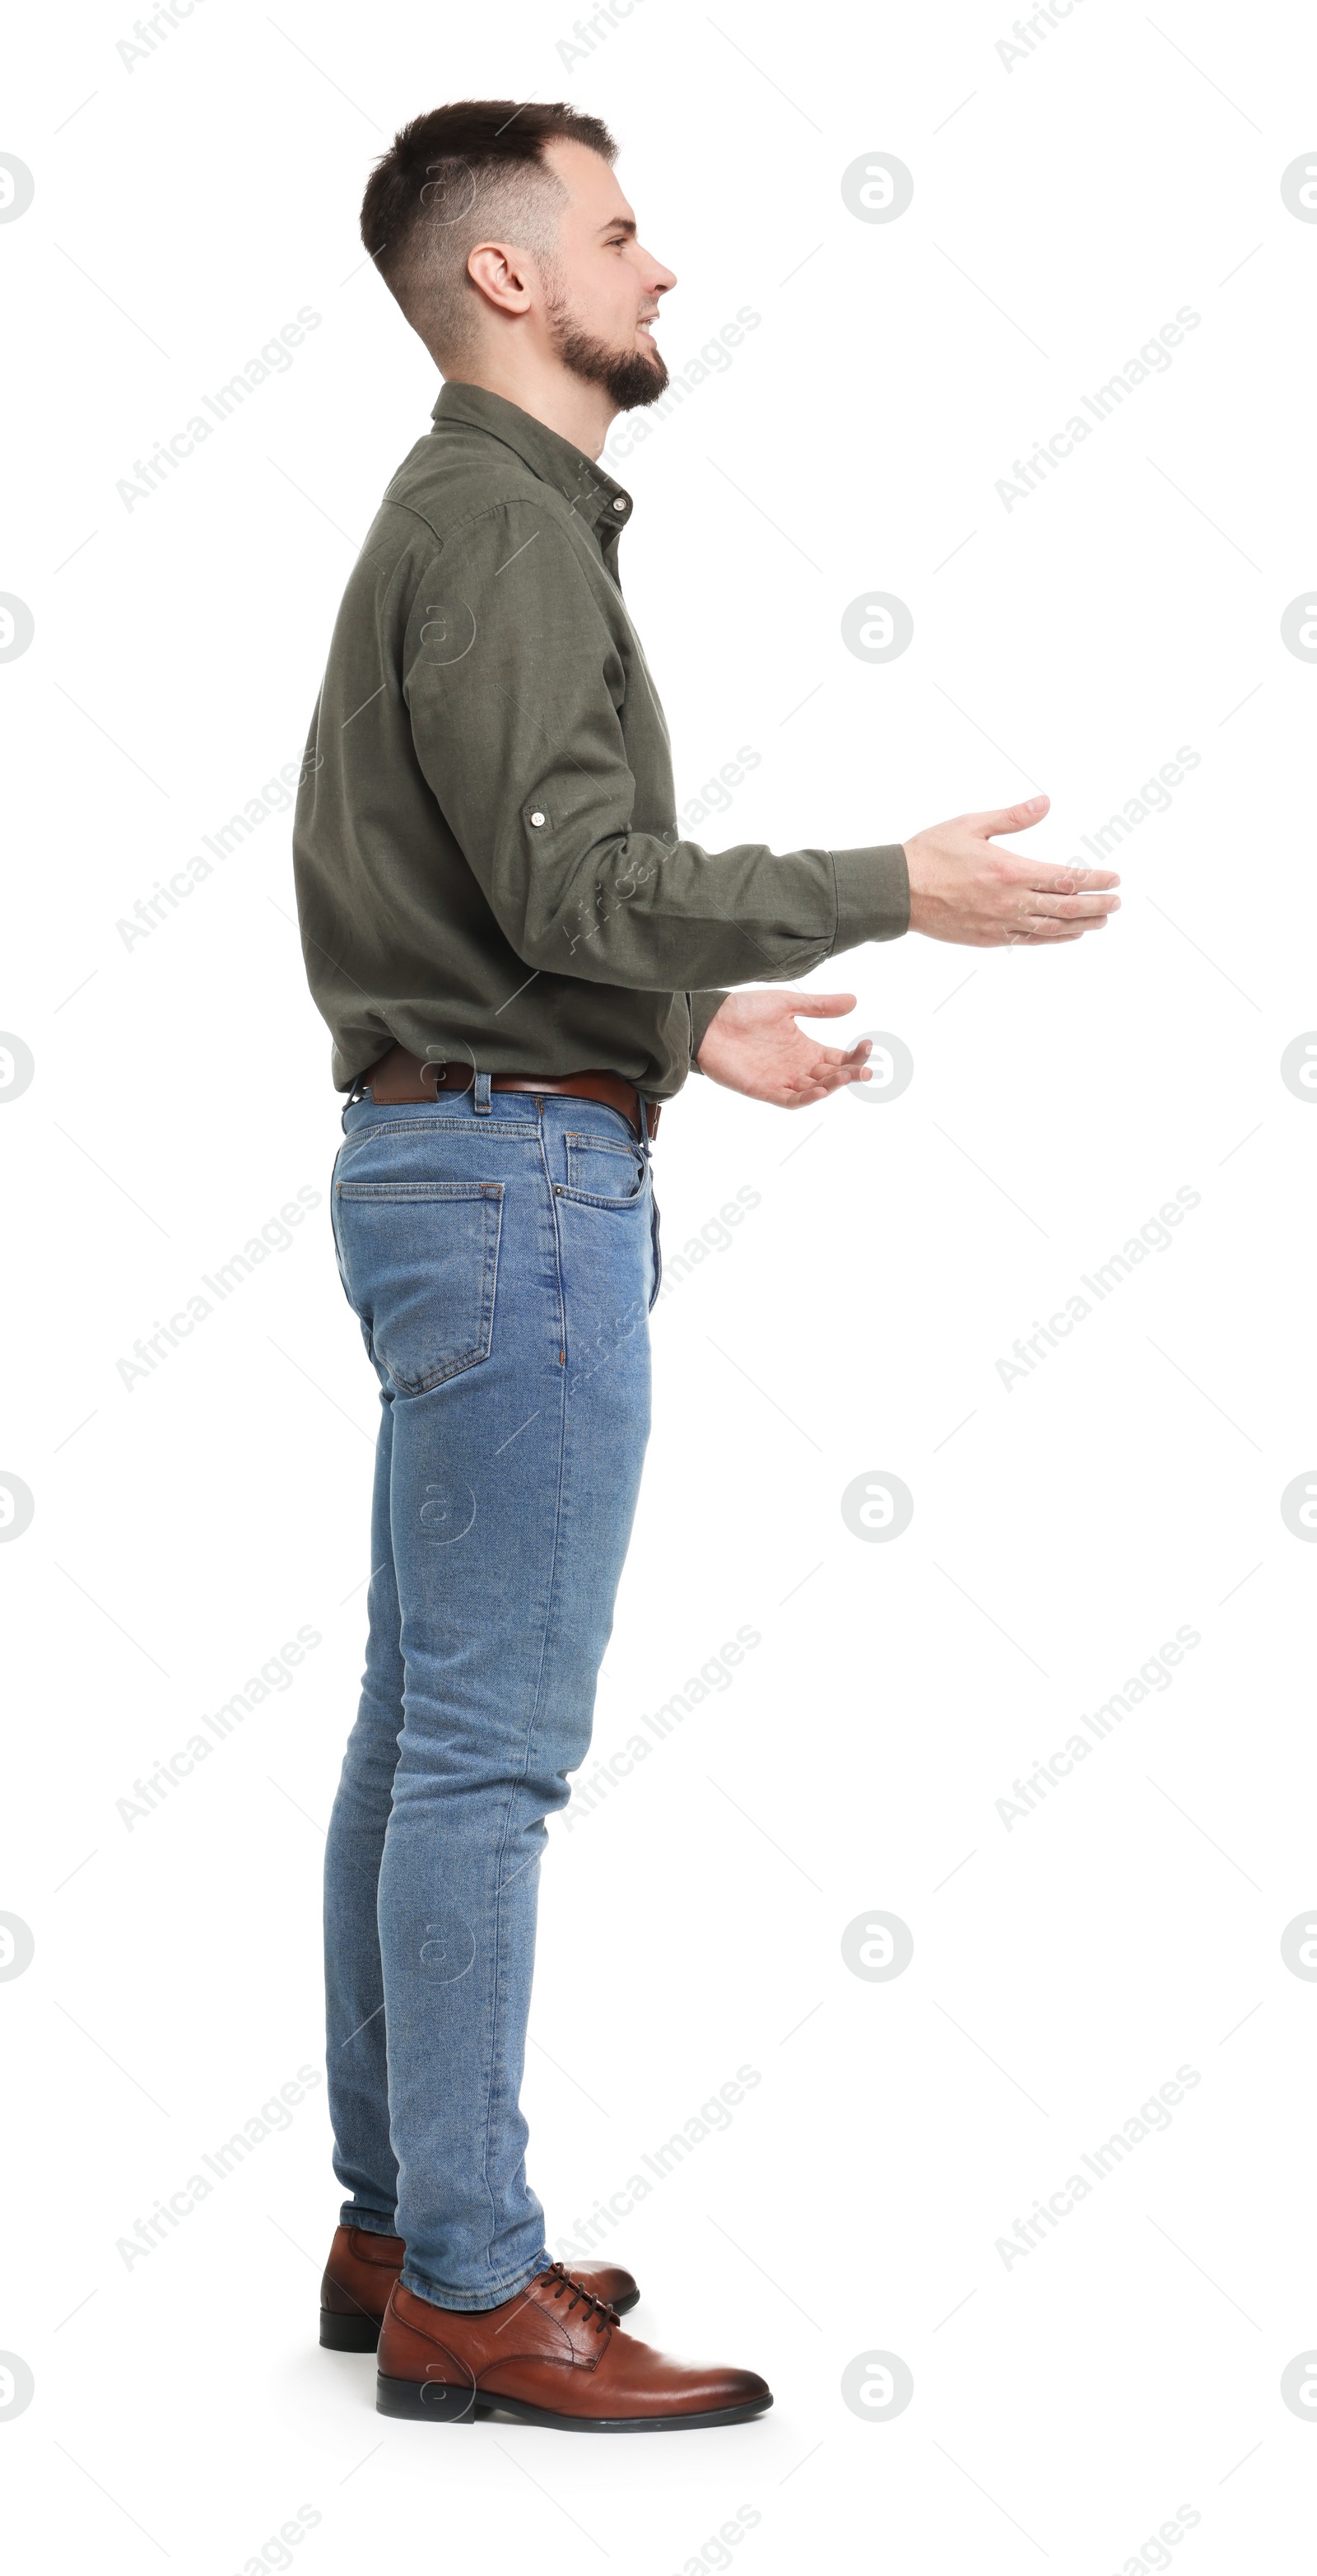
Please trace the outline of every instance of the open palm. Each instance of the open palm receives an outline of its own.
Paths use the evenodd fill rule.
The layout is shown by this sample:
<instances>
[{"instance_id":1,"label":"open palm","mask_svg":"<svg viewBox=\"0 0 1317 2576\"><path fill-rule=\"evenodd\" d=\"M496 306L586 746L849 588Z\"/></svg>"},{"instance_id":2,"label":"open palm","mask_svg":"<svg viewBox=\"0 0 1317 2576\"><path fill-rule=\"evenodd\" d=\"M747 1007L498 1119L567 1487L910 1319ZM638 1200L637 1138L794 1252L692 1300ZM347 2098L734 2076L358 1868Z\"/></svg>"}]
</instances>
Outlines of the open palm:
<instances>
[{"instance_id":1,"label":"open palm","mask_svg":"<svg viewBox=\"0 0 1317 2576\"><path fill-rule=\"evenodd\" d=\"M700 1068L707 1077L746 1096L788 1109L813 1104L848 1084L872 1079L865 1067L871 1044L864 1040L849 1051L824 1045L799 1028L799 1018L833 1018L855 1010L854 994L826 994L774 989L729 993L709 1025L697 1055Z\"/></svg>"}]
</instances>

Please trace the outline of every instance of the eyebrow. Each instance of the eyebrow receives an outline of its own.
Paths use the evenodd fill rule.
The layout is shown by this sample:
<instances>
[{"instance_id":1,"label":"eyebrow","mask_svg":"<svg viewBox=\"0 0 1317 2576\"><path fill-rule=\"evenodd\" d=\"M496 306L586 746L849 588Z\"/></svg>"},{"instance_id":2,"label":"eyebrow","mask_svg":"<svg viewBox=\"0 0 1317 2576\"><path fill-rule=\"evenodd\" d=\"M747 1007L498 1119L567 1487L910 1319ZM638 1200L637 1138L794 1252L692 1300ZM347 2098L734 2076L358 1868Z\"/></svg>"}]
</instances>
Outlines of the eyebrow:
<instances>
[{"instance_id":1,"label":"eyebrow","mask_svg":"<svg viewBox=\"0 0 1317 2576\"><path fill-rule=\"evenodd\" d=\"M599 228L601 234L617 230L621 231L632 237L636 236L637 228L635 217L615 217Z\"/></svg>"}]
</instances>

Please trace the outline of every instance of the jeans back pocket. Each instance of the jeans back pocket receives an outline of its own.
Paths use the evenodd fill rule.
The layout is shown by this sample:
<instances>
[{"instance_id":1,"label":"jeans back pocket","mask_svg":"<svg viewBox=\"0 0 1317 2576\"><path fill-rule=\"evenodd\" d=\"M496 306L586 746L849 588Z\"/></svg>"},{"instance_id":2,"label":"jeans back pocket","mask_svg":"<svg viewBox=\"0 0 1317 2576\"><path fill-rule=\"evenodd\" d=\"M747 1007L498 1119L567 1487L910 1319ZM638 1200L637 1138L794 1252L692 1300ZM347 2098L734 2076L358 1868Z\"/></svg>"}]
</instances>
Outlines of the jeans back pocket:
<instances>
[{"instance_id":1,"label":"jeans back pocket","mask_svg":"<svg viewBox=\"0 0 1317 2576\"><path fill-rule=\"evenodd\" d=\"M369 1334L372 1355L398 1393L423 1393L489 1357L492 1341L503 1197L503 1185L494 1182L344 1181L334 1183L334 1209L340 1261L349 1300Z\"/></svg>"},{"instance_id":2,"label":"jeans back pocket","mask_svg":"<svg viewBox=\"0 0 1317 2576\"><path fill-rule=\"evenodd\" d=\"M566 1190L574 1196L611 1204L637 1200L643 1193L646 1169L642 1149L591 1134L569 1132L565 1138Z\"/></svg>"}]
</instances>

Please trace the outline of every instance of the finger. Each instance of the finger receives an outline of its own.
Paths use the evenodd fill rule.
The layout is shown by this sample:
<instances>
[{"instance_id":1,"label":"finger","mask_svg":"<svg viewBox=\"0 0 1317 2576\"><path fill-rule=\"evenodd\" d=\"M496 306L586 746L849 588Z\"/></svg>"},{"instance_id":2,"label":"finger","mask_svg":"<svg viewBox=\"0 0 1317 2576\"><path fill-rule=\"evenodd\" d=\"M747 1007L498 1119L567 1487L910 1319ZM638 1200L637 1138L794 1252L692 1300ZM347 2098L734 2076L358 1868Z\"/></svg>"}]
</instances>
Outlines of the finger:
<instances>
[{"instance_id":1,"label":"finger","mask_svg":"<svg viewBox=\"0 0 1317 2576\"><path fill-rule=\"evenodd\" d=\"M1099 930L1105 927L1109 916L1101 914L1076 918L1072 917L1059 919L1031 909L1020 914L1020 925L1033 936L1052 937L1063 935L1081 936L1092 930Z\"/></svg>"},{"instance_id":2,"label":"finger","mask_svg":"<svg viewBox=\"0 0 1317 2576\"><path fill-rule=\"evenodd\" d=\"M846 1051L836 1048L820 1048L811 1066L811 1073L816 1074L821 1068L846 1065L861 1069L872 1052L872 1041L866 1040L859 1043L854 1049Z\"/></svg>"},{"instance_id":3,"label":"finger","mask_svg":"<svg viewBox=\"0 0 1317 2576\"><path fill-rule=\"evenodd\" d=\"M1106 926L1106 918L1102 916L1087 921L1075 922L1054 922L1039 918L1025 918L1018 932L1008 933L1008 944L1013 941L1023 944L1056 944L1081 938Z\"/></svg>"},{"instance_id":4,"label":"finger","mask_svg":"<svg viewBox=\"0 0 1317 2576\"><path fill-rule=\"evenodd\" d=\"M1099 891L1076 893L1032 889L1022 899L1021 910L1029 915L1057 919L1083 919L1105 917L1121 907L1121 898L1116 894Z\"/></svg>"},{"instance_id":5,"label":"finger","mask_svg":"<svg viewBox=\"0 0 1317 2576\"><path fill-rule=\"evenodd\" d=\"M856 1008L855 994L812 994L797 994L784 997L790 1005L793 1016L798 1018L829 1017L842 1016Z\"/></svg>"},{"instance_id":6,"label":"finger","mask_svg":"<svg viewBox=\"0 0 1317 2576\"><path fill-rule=\"evenodd\" d=\"M815 1105L860 1076L842 1067L832 1069L818 1068L798 1078L788 1086L784 1085L776 1095L776 1104L782 1106L798 1106Z\"/></svg>"},{"instance_id":7,"label":"finger","mask_svg":"<svg viewBox=\"0 0 1317 2576\"><path fill-rule=\"evenodd\" d=\"M1077 865L1057 866L1025 861L1020 863L1027 868L1027 880L1032 890L1063 893L1110 889L1118 886L1121 881L1118 873L1110 870L1086 869Z\"/></svg>"},{"instance_id":8,"label":"finger","mask_svg":"<svg viewBox=\"0 0 1317 2576\"><path fill-rule=\"evenodd\" d=\"M966 815L958 818L963 826L982 838L1029 828L1043 819L1050 807L1050 798L1044 793L1008 809Z\"/></svg>"},{"instance_id":9,"label":"finger","mask_svg":"<svg viewBox=\"0 0 1317 2576\"><path fill-rule=\"evenodd\" d=\"M1054 866L1013 852L1002 851L995 854L997 866L1007 882L1013 882L1036 892L1068 893L1115 888L1122 881L1115 871L1084 868L1076 864Z\"/></svg>"},{"instance_id":10,"label":"finger","mask_svg":"<svg viewBox=\"0 0 1317 2576\"><path fill-rule=\"evenodd\" d=\"M874 1076L864 1068L853 1066L844 1060L833 1067L815 1069L812 1079L823 1087L826 1093L830 1093L854 1083L871 1081Z\"/></svg>"}]
</instances>

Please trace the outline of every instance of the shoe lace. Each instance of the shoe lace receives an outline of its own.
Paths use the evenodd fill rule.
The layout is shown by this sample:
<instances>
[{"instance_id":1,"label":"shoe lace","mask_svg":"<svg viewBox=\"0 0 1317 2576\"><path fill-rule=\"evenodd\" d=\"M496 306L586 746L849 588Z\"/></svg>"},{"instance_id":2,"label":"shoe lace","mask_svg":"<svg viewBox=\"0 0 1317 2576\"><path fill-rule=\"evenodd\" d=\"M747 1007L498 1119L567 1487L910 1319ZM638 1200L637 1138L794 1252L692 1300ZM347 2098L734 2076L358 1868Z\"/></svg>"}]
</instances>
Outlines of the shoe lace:
<instances>
[{"instance_id":1,"label":"shoe lace","mask_svg":"<svg viewBox=\"0 0 1317 2576\"><path fill-rule=\"evenodd\" d=\"M566 2314L571 2314L578 2301L584 2305L588 2313L592 2311L596 2314L596 2331L603 2332L608 2326L621 2324L618 2311L571 2276L561 2261L555 2261L540 2278L545 2285L553 2284L552 2294L555 2300L570 2292Z\"/></svg>"}]
</instances>

